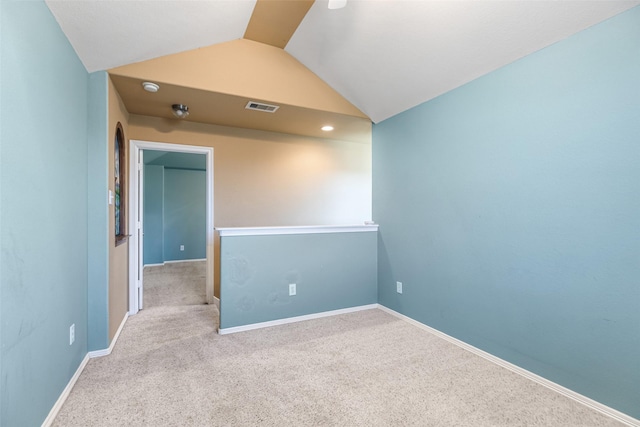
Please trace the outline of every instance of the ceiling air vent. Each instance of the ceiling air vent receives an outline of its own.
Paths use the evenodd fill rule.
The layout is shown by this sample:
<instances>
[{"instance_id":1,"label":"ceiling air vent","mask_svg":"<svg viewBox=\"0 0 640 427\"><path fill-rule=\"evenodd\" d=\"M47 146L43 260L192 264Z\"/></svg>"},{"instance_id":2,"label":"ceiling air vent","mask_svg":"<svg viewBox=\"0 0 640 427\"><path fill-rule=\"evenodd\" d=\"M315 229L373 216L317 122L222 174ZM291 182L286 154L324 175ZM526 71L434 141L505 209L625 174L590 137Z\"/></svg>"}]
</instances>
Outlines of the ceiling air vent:
<instances>
[{"instance_id":1,"label":"ceiling air vent","mask_svg":"<svg viewBox=\"0 0 640 427\"><path fill-rule=\"evenodd\" d=\"M277 106L251 101L249 101L246 106L245 108L251 110L266 112L272 113L276 112L279 108L279 106Z\"/></svg>"}]
</instances>

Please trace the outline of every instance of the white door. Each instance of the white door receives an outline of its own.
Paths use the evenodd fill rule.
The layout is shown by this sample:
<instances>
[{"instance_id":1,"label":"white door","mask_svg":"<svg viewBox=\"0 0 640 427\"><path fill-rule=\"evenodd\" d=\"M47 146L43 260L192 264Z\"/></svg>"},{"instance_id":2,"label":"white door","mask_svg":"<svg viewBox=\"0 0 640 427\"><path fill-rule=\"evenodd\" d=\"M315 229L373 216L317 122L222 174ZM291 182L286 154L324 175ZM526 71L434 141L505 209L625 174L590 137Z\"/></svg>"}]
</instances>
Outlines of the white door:
<instances>
[{"instance_id":1,"label":"white door","mask_svg":"<svg viewBox=\"0 0 640 427\"><path fill-rule=\"evenodd\" d=\"M137 190L136 217L136 228L135 232L137 237L137 287L138 310L143 309L143 271L144 267L143 254L143 207L144 205L143 200L144 195L143 194L144 187L143 183L144 175L143 150L138 148L137 151L137 182L138 186Z\"/></svg>"}]
</instances>

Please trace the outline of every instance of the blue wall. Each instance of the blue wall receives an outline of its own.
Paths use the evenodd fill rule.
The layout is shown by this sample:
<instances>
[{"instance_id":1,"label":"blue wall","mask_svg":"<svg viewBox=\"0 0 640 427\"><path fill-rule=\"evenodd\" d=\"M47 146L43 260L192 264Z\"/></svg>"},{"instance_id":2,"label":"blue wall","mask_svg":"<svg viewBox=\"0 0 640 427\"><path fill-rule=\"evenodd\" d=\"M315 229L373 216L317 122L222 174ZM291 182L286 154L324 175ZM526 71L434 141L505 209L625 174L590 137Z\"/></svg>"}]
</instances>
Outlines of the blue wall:
<instances>
[{"instance_id":1,"label":"blue wall","mask_svg":"<svg viewBox=\"0 0 640 427\"><path fill-rule=\"evenodd\" d=\"M144 160L145 164L156 165L160 165L176 169L206 170L206 155L202 154L179 152L172 152L153 150L144 150Z\"/></svg>"},{"instance_id":2,"label":"blue wall","mask_svg":"<svg viewBox=\"0 0 640 427\"><path fill-rule=\"evenodd\" d=\"M379 252L379 303L630 415L640 419L640 155L640 8L633 9L373 127L373 214L380 227ZM395 293L395 280L404 282L404 294Z\"/></svg>"},{"instance_id":3,"label":"blue wall","mask_svg":"<svg viewBox=\"0 0 640 427\"><path fill-rule=\"evenodd\" d=\"M352 233L235 236L221 237L221 287L220 328L226 328L376 303L377 299L377 232L356 232ZM289 296L289 283L297 283L297 295Z\"/></svg>"},{"instance_id":4,"label":"blue wall","mask_svg":"<svg viewBox=\"0 0 640 427\"><path fill-rule=\"evenodd\" d=\"M88 350L93 351L109 348L109 271L109 212L107 200L108 188L108 166L109 160L108 139L108 76L106 72L102 71L89 74L88 127L87 160L88 171L88 246L87 250L88 266L87 290L88 318Z\"/></svg>"},{"instance_id":5,"label":"blue wall","mask_svg":"<svg viewBox=\"0 0 640 427\"><path fill-rule=\"evenodd\" d=\"M0 309L1 339L0 346L1 426L40 426L87 352L87 169L88 75L44 2L1 2L0 3L2 73L0 81L1 145L0 149L2 190L0 195L1 289ZM69 346L69 327L74 322L76 330L76 342Z\"/></svg>"},{"instance_id":6,"label":"blue wall","mask_svg":"<svg viewBox=\"0 0 640 427\"><path fill-rule=\"evenodd\" d=\"M143 242L144 248L143 252L144 264L162 264L164 261L164 235L163 230L164 218L164 166L154 165L144 165L144 209L143 216L144 238Z\"/></svg>"},{"instance_id":7,"label":"blue wall","mask_svg":"<svg viewBox=\"0 0 640 427\"><path fill-rule=\"evenodd\" d=\"M156 165L154 160L153 164L145 164L144 199L144 264L160 264L166 261L197 259L206 259L206 171L175 168ZM204 155L177 153L182 155L181 159L190 156L199 161L205 159ZM184 251L180 251L180 245L184 245Z\"/></svg>"},{"instance_id":8,"label":"blue wall","mask_svg":"<svg viewBox=\"0 0 640 427\"><path fill-rule=\"evenodd\" d=\"M206 259L206 172L190 170L165 168L164 224L164 256L166 260ZM180 245L184 245L184 251L180 251Z\"/></svg>"}]
</instances>

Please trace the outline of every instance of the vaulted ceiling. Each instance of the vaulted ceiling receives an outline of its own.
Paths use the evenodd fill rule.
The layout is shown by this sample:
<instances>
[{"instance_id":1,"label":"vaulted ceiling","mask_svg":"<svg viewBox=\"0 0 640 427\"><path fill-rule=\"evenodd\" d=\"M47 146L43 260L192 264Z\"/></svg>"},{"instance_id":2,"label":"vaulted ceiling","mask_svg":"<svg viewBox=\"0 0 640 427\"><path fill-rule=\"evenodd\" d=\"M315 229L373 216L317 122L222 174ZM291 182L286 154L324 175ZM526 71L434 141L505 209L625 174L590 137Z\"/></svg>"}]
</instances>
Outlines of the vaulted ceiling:
<instances>
[{"instance_id":1,"label":"vaulted ceiling","mask_svg":"<svg viewBox=\"0 0 640 427\"><path fill-rule=\"evenodd\" d=\"M376 123L455 88L637 5L640 1L594 0L589 1L545 0L349 0L343 9L329 9L326 0L257 0L143 1L46 0L48 5L88 71L108 70L164 56L229 42L243 38L279 48L310 70L310 74L320 78L327 86L355 106L353 116L366 117ZM256 61L255 79L261 79L260 61Z\"/></svg>"}]
</instances>

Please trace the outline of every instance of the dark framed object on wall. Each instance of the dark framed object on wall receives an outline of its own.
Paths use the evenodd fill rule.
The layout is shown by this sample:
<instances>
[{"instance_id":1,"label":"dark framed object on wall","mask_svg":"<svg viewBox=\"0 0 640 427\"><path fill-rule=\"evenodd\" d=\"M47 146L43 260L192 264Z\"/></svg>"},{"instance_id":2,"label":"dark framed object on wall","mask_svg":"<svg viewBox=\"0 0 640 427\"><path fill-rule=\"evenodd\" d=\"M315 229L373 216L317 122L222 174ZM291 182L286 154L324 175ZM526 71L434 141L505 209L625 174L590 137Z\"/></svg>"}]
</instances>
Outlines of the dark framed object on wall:
<instances>
[{"instance_id":1,"label":"dark framed object on wall","mask_svg":"<svg viewBox=\"0 0 640 427\"><path fill-rule=\"evenodd\" d=\"M115 242L116 246L126 241L128 236L126 232L126 207L127 203L126 192L126 157L124 132L121 123L117 122L116 128L114 146L114 189L115 233Z\"/></svg>"}]
</instances>

